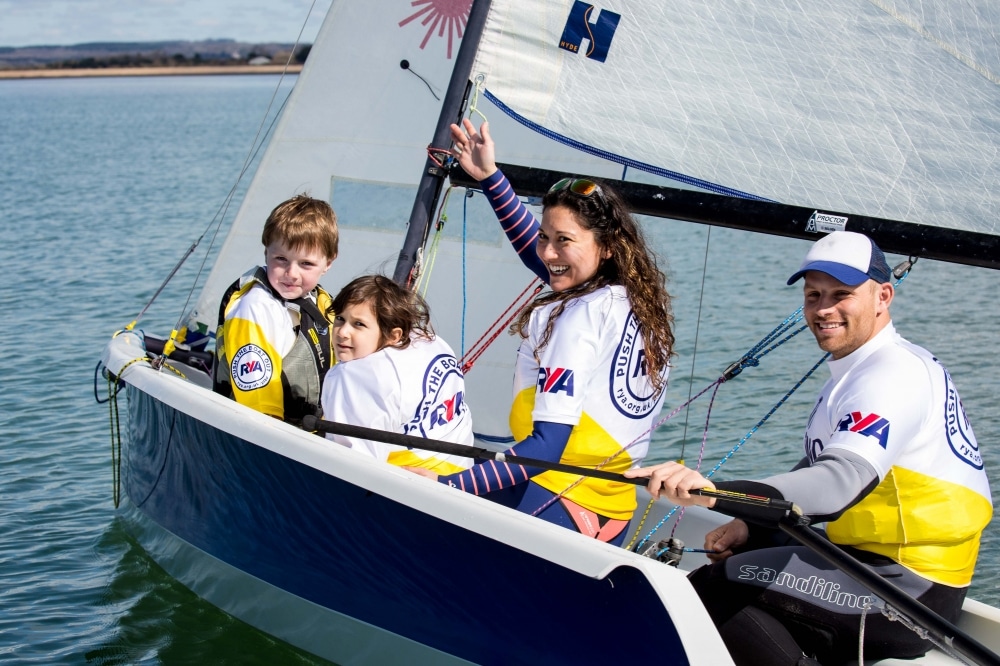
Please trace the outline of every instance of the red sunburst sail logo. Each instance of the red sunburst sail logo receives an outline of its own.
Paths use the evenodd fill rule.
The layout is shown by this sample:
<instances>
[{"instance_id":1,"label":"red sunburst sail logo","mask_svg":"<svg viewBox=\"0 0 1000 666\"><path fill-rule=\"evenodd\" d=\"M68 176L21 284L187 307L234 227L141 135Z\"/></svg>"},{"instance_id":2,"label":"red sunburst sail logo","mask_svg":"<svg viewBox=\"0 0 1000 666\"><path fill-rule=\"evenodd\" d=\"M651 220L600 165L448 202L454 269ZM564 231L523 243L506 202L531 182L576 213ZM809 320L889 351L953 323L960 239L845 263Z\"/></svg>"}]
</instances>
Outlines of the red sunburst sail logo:
<instances>
[{"instance_id":1,"label":"red sunburst sail logo","mask_svg":"<svg viewBox=\"0 0 1000 666\"><path fill-rule=\"evenodd\" d=\"M422 17L421 24L428 27L419 48L423 50L436 31L438 37L444 37L447 32L447 57L451 60L455 38L461 39L471 10L472 0L413 0L410 6L418 8L416 12L398 23L402 27Z\"/></svg>"}]
</instances>

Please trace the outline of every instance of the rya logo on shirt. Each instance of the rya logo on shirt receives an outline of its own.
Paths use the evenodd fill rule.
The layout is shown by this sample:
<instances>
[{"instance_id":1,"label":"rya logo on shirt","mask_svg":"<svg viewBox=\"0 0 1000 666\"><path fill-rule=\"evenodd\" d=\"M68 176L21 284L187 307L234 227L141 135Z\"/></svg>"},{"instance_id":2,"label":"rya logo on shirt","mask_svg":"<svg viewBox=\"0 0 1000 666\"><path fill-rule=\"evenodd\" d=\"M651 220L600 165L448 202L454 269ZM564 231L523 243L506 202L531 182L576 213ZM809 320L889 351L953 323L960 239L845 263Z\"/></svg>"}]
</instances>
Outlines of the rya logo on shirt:
<instances>
[{"instance_id":1,"label":"rya logo on shirt","mask_svg":"<svg viewBox=\"0 0 1000 666\"><path fill-rule=\"evenodd\" d=\"M461 389L464 385L463 376L457 360L450 354L439 354L433 358L426 368L423 376L422 397L412 418L403 427L403 434L429 437L431 429L444 428L444 431L438 429L434 434L441 437L447 436L448 427L453 428L461 423L462 415L468 413L468 407L464 400L464 394Z\"/></svg>"},{"instance_id":2,"label":"rya logo on shirt","mask_svg":"<svg viewBox=\"0 0 1000 666\"><path fill-rule=\"evenodd\" d=\"M555 394L562 391L568 396L574 396L574 370L565 368L550 368L540 367L538 370L537 391L540 393L550 393Z\"/></svg>"},{"instance_id":3,"label":"rya logo on shirt","mask_svg":"<svg viewBox=\"0 0 1000 666\"><path fill-rule=\"evenodd\" d=\"M850 412L842 418L837 427L837 431L848 431L875 438L883 449L887 448L890 424L888 420L876 414L870 414L864 415L860 412Z\"/></svg>"},{"instance_id":4,"label":"rya logo on shirt","mask_svg":"<svg viewBox=\"0 0 1000 666\"><path fill-rule=\"evenodd\" d=\"M248 391L262 387L270 381L272 374L272 363L268 354L261 348L254 344L247 344L240 348L235 355L231 364L231 374L235 384L241 391Z\"/></svg>"},{"instance_id":5,"label":"rya logo on shirt","mask_svg":"<svg viewBox=\"0 0 1000 666\"><path fill-rule=\"evenodd\" d=\"M618 411L625 416L634 419L645 418L654 410L658 403L659 396L649 376L647 359L638 322L634 312L630 312L622 332L622 336L616 349L609 384L611 400Z\"/></svg>"},{"instance_id":6,"label":"rya logo on shirt","mask_svg":"<svg viewBox=\"0 0 1000 666\"><path fill-rule=\"evenodd\" d=\"M450 398L445 399L430 412L430 428L449 423L457 416L461 413L464 397L463 392L459 391Z\"/></svg>"},{"instance_id":7,"label":"rya logo on shirt","mask_svg":"<svg viewBox=\"0 0 1000 666\"><path fill-rule=\"evenodd\" d=\"M983 469L983 459L976 439L956 388L949 373L944 371L946 385L945 428L949 445L955 454L963 461L978 470Z\"/></svg>"}]
</instances>

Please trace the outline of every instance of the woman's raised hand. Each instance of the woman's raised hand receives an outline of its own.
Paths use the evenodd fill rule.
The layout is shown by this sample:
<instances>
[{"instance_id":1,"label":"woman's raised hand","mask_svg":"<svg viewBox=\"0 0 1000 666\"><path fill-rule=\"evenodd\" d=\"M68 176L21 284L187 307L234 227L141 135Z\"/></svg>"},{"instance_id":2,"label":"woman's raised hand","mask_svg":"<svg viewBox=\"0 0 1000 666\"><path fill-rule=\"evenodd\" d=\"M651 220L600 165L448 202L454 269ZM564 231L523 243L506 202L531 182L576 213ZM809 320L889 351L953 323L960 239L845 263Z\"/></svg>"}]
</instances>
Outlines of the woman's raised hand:
<instances>
[{"instance_id":1,"label":"woman's raised hand","mask_svg":"<svg viewBox=\"0 0 1000 666\"><path fill-rule=\"evenodd\" d=\"M483 121L479 133L475 129L473 123L468 119L463 119L463 128L455 124L451 124L451 132L454 144L453 152L462 167L470 176L478 181L482 181L492 175L498 170L495 161L495 145L489 133L488 122Z\"/></svg>"}]
</instances>

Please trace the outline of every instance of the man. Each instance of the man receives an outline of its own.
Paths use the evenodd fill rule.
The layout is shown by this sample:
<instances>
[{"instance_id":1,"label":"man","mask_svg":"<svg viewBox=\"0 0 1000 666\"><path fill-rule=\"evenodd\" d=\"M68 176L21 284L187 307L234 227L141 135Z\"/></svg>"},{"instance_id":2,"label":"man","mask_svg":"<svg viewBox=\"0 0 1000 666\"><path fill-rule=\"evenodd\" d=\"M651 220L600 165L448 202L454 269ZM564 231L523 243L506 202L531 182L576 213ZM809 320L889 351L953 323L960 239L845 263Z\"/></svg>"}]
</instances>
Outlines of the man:
<instances>
[{"instance_id":1,"label":"man","mask_svg":"<svg viewBox=\"0 0 1000 666\"><path fill-rule=\"evenodd\" d=\"M649 477L649 492L682 505L700 504L740 517L707 534L705 547L714 551L711 564L692 572L691 579L738 664L825 664L857 659L861 622L864 617L864 652L866 659L921 656L931 645L870 608L878 604L867 590L802 546L783 543L779 532L753 523L762 516L744 505L689 494L690 489L716 488L794 501L814 523L827 522L827 537L951 622L957 619L977 558L981 533L993 514L991 496L979 449L951 377L930 353L897 335L888 310L894 295L891 273L881 250L865 235L840 231L816 241L788 285L804 278L804 316L821 349L830 353L831 378L823 388L806 425L804 458L789 472L758 481L710 482L697 472L673 462L625 473L631 477Z\"/></svg>"}]
</instances>

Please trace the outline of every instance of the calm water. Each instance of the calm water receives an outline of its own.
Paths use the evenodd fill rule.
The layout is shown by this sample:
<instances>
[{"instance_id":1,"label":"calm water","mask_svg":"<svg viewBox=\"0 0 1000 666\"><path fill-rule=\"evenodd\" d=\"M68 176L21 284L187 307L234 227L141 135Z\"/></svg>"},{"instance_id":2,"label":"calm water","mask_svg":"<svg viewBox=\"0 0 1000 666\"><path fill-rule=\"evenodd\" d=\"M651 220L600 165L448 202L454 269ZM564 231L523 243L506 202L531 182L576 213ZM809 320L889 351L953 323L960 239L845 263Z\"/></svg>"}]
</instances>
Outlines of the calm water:
<instances>
[{"instance_id":1,"label":"calm water","mask_svg":"<svg viewBox=\"0 0 1000 666\"><path fill-rule=\"evenodd\" d=\"M0 285L3 388L0 394L0 656L2 663L314 664L316 660L225 615L168 577L125 532L113 508L107 406L94 404L93 371L107 336L133 319L186 249L204 231L235 182L278 78L260 77L0 81L0 244L0 259L14 278ZM689 384L700 389L798 306L799 291L783 285L807 244L660 221L650 228L667 260L674 291L679 352L667 404L677 405L687 397ZM893 316L905 336L934 350L954 375L995 480L1000 479L1000 408L993 359L998 341L994 299L1000 291L1000 272L922 261L898 293ZM819 356L812 341L800 336L719 390L704 459L711 466L754 425ZM718 474L728 478L781 471L798 458L801 427L822 379L812 378ZM708 397L659 431L653 457L698 459ZM1000 527L988 530L971 597L1000 604ZM191 260L144 321L147 330L168 330L178 315L199 262Z\"/></svg>"}]
</instances>

